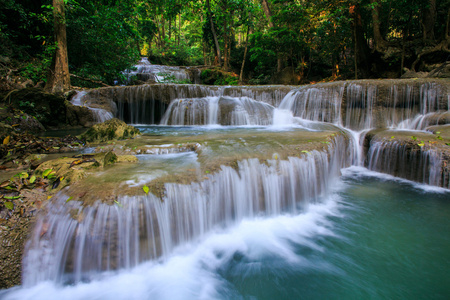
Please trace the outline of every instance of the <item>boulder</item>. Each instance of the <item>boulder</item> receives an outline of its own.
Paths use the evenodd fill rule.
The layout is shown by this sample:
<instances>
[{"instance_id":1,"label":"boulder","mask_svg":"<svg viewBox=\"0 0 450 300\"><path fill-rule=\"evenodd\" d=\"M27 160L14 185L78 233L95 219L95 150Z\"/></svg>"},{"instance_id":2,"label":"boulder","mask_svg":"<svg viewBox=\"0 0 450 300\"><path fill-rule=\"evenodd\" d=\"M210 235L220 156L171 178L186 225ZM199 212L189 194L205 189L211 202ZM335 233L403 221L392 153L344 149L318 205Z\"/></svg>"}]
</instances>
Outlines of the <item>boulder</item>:
<instances>
[{"instance_id":1,"label":"boulder","mask_svg":"<svg viewBox=\"0 0 450 300\"><path fill-rule=\"evenodd\" d=\"M95 120L92 110L85 106L78 106L74 105L68 101L65 101L66 111L66 115L67 123L72 126L76 126L91 127L96 123Z\"/></svg>"},{"instance_id":2,"label":"boulder","mask_svg":"<svg viewBox=\"0 0 450 300\"><path fill-rule=\"evenodd\" d=\"M132 138L140 134L140 131L134 127L130 125L128 125L124 122L116 118L114 118L107 121L95 125L80 137L88 142L98 143L113 140L118 140Z\"/></svg>"}]
</instances>

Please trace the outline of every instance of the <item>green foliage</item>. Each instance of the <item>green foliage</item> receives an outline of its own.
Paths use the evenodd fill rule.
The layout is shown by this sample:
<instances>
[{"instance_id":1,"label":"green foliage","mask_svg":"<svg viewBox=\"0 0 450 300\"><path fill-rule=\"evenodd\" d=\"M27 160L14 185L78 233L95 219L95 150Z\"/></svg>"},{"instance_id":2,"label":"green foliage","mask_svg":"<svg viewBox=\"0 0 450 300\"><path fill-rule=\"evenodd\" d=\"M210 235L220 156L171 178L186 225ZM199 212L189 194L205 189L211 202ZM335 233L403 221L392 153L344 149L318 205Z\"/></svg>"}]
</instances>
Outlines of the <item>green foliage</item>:
<instances>
[{"instance_id":1,"label":"green foliage","mask_svg":"<svg viewBox=\"0 0 450 300\"><path fill-rule=\"evenodd\" d=\"M203 69L200 76L202 83L206 84L215 85L238 85L238 81L239 79L237 75L228 72L224 72L218 69Z\"/></svg>"},{"instance_id":2,"label":"green foliage","mask_svg":"<svg viewBox=\"0 0 450 300\"><path fill-rule=\"evenodd\" d=\"M20 70L20 76L31 79L36 83L40 81L46 81L46 77L52 61L52 57L57 47L55 44L50 44L46 47L45 47L43 52L37 55L37 58L33 59L24 65Z\"/></svg>"},{"instance_id":3,"label":"green foliage","mask_svg":"<svg viewBox=\"0 0 450 300\"><path fill-rule=\"evenodd\" d=\"M69 63L72 70L77 74L83 77L100 80L113 84L114 80L119 76L120 72L132 66L139 58L139 54L134 40L138 38L138 33L132 24L132 20L135 12L132 6L132 2L124 2L116 3L107 1L102 5L98 5L91 1L79 1L80 6L74 7L67 13L67 31L69 55Z\"/></svg>"},{"instance_id":4,"label":"green foliage","mask_svg":"<svg viewBox=\"0 0 450 300\"><path fill-rule=\"evenodd\" d=\"M163 49L154 48L149 55L149 59L152 63L157 64L167 65L174 66L185 66L200 65L202 62L202 53L200 48L195 45L190 45L184 41L179 44L173 41L167 41Z\"/></svg>"}]
</instances>

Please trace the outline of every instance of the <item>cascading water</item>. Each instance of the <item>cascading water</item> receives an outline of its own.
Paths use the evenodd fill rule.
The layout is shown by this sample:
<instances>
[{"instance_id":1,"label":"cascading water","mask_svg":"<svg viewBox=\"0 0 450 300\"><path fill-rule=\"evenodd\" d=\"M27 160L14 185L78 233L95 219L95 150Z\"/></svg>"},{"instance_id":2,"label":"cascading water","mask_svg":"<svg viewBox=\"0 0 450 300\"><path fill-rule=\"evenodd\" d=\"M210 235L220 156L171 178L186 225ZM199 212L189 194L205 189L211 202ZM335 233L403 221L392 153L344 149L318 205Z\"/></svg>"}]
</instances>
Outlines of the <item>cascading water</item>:
<instances>
[{"instance_id":1,"label":"cascading water","mask_svg":"<svg viewBox=\"0 0 450 300\"><path fill-rule=\"evenodd\" d=\"M180 126L191 125L193 133L202 136L211 129L196 130L197 125L208 125L222 132L217 142L209 140L196 148L197 155L210 155L220 164L221 157L214 153L227 153L234 161L211 173L195 165L190 184L167 182L160 197L153 195L118 196L112 205L99 201L89 207L69 199L65 193L54 197L47 213L39 216L28 244L24 264L24 287L0 293L0 298L11 299L143 299L222 299L375 298L407 299L434 295L438 298L450 294L446 273L449 267L448 240L449 220L448 191L421 186L359 168L341 169L365 161L369 169L432 185L449 187L448 174L443 171L445 158L432 148L433 144L419 146L378 138L377 133L365 134L372 128L393 128L424 129L426 125L407 125L423 115L444 115L448 110L450 97L443 82L395 82L391 85L369 81L355 81L343 83L318 84L310 87L288 88L277 94L261 88L241 87L218 88L192 85L149 85L88 91L84 99L107 99L117 105L117 116L130 123L174 125L170 135L184 136L176 130ZM272 146L269 158L261 144L249 142L249 138L264 130L278 132L276 139L268 138ZM259 125L245 137L240 130L233 135L228 127L219 125ZM292 136L286 133L298 129L301 124L310 135ZM328 132L329 139L313 140L312 135ZM139 178L133 184L146 184L153 176ZM255 158L236 159L241 152ZM281 152L292 153L283 160L278 157ZM172 145L159 145L158 149L172 149ZM297 138L301 146L289 147ZM149 153L160 153L149 144ZM312 143L318 149L304 148ZM157 137L167 138L155 130ZM428 126L436 120L430 117Z\"/></svg>"},{"instance_id":2,"label":"cascading water","mask_svg":"<svg viewBox=\"0 0 450 300\"><path fill-rule=\"evenodd\" d=\"M71 102L73 105L80 106L84 106L88 108L92 113L94 117L94 122L99 123L104 122L110 119L114 118L114 117L113 113L105 109L91 106L90 105L87 100L84 103L82 99L86 96L87 92L83 91L80 91L82 92L78 92L72 99Z\"/></svg>"},{"instance_id":3,"label":"cascading water","mask_svg":"<svg viewBox=\"0 0 450 300\"><path fill-rule=\"evenodd\" d=\"M191 82L196 83L188 72L188 68L182 67L173 66L157 65L151 64L146 57L143 57L139 63L134 66L135 70L128 70L124 73L127 79L128 84L135 76L137 80L145 81L152 81L162 83L180 82L193 81Z\"/></svg>"},{"instance_id":4,"label":"cascading water","mask_svg":"<svg viewBox=\"0 0 450 300\"><path fill-rule=\"evenodd\" d=\"M166 125L231 125L235 126L246 125L271 125L273 122L273 113L274 107L268 104L245 97L235 98L237 97L209 97L205 98L183 99L176 99L172 101L168 108L166 113L162 119L161 124Z\"/></svg>"},{"instance_id":5,"label":"cascading water","mask_svg":"<svg viewBox=\"0 0 450 300\"><path fill-rule=\"evenodd\" d=\"M327 152L314 151L301 158L292 157L287 160L270 160L264 165L257 159L239 161L237 170L223 166L221 170L206 181L185 185L171 183L165 185L165 196L160 199L151 194L147 196L119 197L117 201L121 207L98 203L91 207L82 207L77 201L67 205L67 196L60 195L51 207L47 215L39 218L27 250L28 254L24 262L24 285L31 286L46 280L63 283L71 283L95 279L101 272L118 269L129 269L147 260L169 255L177 245L184 244L204 234L217 225L228 227L247 218L253 218L258 215L274 216L287 212L295 214L301 212L301 207L314 202L328 194L330 182L338 177L340 168L350 165L345 154L349 150L343 137L337 137L329 147ZM76 214L77 218L71 218L70 214Z\"/></svg>"},{"instance_id":6,"label":"cascading water","mask_svg":"<svg viewBox=\"0 0 450 300\"><path fill-rule=\"evenodd\" d=\"M424 150L419 147L397 141L372 141L367 156L367 165L368 169L393 175L399 177L436 186L450 187L444 173L440 171L442 167L442 158L440 153L435 150L431 149Z\"/></svg>"}]
</instances>

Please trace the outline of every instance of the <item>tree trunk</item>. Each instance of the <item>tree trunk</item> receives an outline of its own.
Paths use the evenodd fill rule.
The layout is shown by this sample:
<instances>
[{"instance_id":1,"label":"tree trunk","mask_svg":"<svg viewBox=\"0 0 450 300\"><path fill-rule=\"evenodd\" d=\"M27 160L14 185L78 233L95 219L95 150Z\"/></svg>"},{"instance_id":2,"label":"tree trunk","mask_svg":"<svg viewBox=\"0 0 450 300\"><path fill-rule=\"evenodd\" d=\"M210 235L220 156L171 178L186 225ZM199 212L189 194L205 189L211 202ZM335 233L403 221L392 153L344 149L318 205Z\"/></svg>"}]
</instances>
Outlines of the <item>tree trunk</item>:
<instances>
[{"instance_id":1,"label":"tree trunk","mask_svg":"<svg viewBox=\"0 0 450 300\"><path fill-rule=\"evenodd\" d=\"M179 21L178 36L178 41L177 45L179 46L180 45L181 33L181 12L179 15Z\"/></svg>"},{"instance_id":2,"label":"tree trunk","mask_svg":"<svg viewBox=\"0 0 450 300\"><path fill-rule=\"evenodd\" d=\"M239 81L241 84L243 81L243 76L244 68L246 60L247 53L248 49L248 41L250 33L250 26L249 26L247 31L247 35L245 41L245 46L244 55L241 67Z\"/></svg>"},{"instance_id":3,"label":"tree trunk","mask_svg":"<svg viewBox=\"0 0 450 300\"><path fill-rule=\"evenodd\" d=\"M165 20L163 15L161 18L161 40L162 42L161 47L164 48L165 48Z\"/></svg>"},{"instance_id":4,"label":"tree trunk","mask_svg":"<svg viewBox=\"0 0 450 300\"><path fill-rule=\"evenodd\" d=\"M272 28L274 27L274 24L272 20L272 15L270 7L267 1L268 0L261 0L262 5L263 7L264 13L269 23L269 27ZM281 54L277 53L277 72L281 72L284 66L284 59L279 55Z\"/></svg>"},{"instance_id":5,"label":"tree trunk","mask_svg":"<svg viewBox=\"0 0 450 300\"><path fill-rule=\"evenodd\" d=\"M49 72L45 89L46 91L54 93L62 93L70 88L70 75L69 71L67 46L66 29L65 17L64 0L53 0L53 4L54 10L53 9L54 21L54 36L57 47L53 57L51 68Z\"/></svg>"},{"instance_id":6,"label":"tree trunk","mask_svg":"<svg viewBox=\"0 0 450 300\"><path fill-rule=\"evenodd\" d=\"M362 23L362 19L358 4L350 7L350 13L352 17L353 21L353 26L355 43L355 76L359 72L362 78L368 77L370 70L370 62L371 64L370 55L370 50L364 37Z\"/></svg>"},{"instance_id":7,"label":"tree trunk","mask_svg":"<svg viewBox=\"0 0 450 300\"><path fill-rule=\"evenodd\" d=\"M223 69L224 71L228 71L229 57L228 58L229 53L228 49L229 47L229 35L228 31L226 18L224 18L224 34L223 38L224 42L224 60Z\"/></svg>"},{"instance_id":8,"label":"tree trunk","mask_svg":"<svg viewBox=\"0 0 450 300\"><path fill-rule=\"evenodd\" d=\"M269 24L269 27L272 28L274 27L274 25L271 18L272 18L272 14L269 6L267 0L261 0L261 1L265 15L268 20Z\"/></svg>"},{"instance_id":9,"label":"tree trunk","mask_svg":"<svg viewBox=\"0 0 450 300\"><path fill-rule=\"evenodd\" d=\"M423 40L425 41L429 40L434 41L435 39L434 31L434 27L436 20L436 0L429 0L428 5L424 10L423 17L422 25L423 27Z\"/></svg>"},{"instance_id":10,"label":"tree trunk","mask_svg":"<svg viewBox=\"0 0 450 300\"><path fill-rule=\"evenodd\" d=\"M217 60L220 67L221 63L221 56L220 47L218 41L217 36L212 18L211 7L210 9L210 4L209 0L206 0L206 3L208 12L208 16L210 21L211 29L213 35L216 51Z\"/></svg>"},{"instance_id":11,"label":"tree trunk","mask_svg":"<svg viewBox=\"0 0 450 300\"><path fill-rule=\"evenodd\" d=\"M172 19L169 19L169 32L168 36L170 42L171 39L172 31Z\"/></svg>"},{"instance_id":12,"label":"tree trunk","mask_svg":"<svg viewBox=\"0 0 450 300\"><path fill-rule=\"evenodd\" d=\"M375 50L379 52L383 52L383 50L387 48L387 44L382 35L380 29L379 11L379 7L381 4L377 1L379 0L370 0L370 2L373 6L372 12L373 30L375 46Z\"/></svg>"}]
</instances>

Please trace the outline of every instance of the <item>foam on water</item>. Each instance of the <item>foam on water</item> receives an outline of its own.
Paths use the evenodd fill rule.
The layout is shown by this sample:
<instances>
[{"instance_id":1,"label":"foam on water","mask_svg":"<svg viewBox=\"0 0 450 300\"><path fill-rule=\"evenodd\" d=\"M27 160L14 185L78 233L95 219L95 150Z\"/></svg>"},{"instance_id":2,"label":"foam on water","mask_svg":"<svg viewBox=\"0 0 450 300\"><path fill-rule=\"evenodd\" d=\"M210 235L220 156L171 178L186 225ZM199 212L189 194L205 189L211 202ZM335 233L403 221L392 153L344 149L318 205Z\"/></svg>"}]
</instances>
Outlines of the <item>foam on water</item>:
<instances>
[{"instance_id":1,"label":"foam on water","mask_svg":"<svg viewBox=\"0 0 450 300\"><path fill-rule=\"evenodd\" d=\"M415 189L421 190L426 192L439 193L450 193L449 189L439 187L413 181L394 176L384 173L373 171L361 166L351 166L353 167L346 168L341 170L342 175L348 177L354 178L365 177L371 177L379 179L385 181L394 181L410 185Z\"/></svg>"},{"instance_id":2,"label":"foam on water","mask_svg":"<svg viewBox=\"0 0 450 300\"><path fill-rule=\"evenodd\" d=\"M193 299L224 299L223 292L227 293L227 282L217 274L218 270L229 263L236 254L242 255L252 260L267 258L276 258L281 264L299 268L320 268L328 272L334 272L333 267L326 264L316 265L296 254L294 244L301 244L316 251L322 251L321 247L313 241L312 237L334 235L327 220L328 216L338 214L335 194L322 204L311 205L306 212L298 215L284 215L268 218L245 219L237 225L225 230L217 228L202 238L175 249L173 253L164 261L144 263L130 270L113 273L104 273L102 278L86 283L80 283L76 285L62 286L49 282L42 282L30 288L20 288L12 289L0 296L5 300L20 299L46 300L57 299Z\"/></svg>"}]
</instances>

